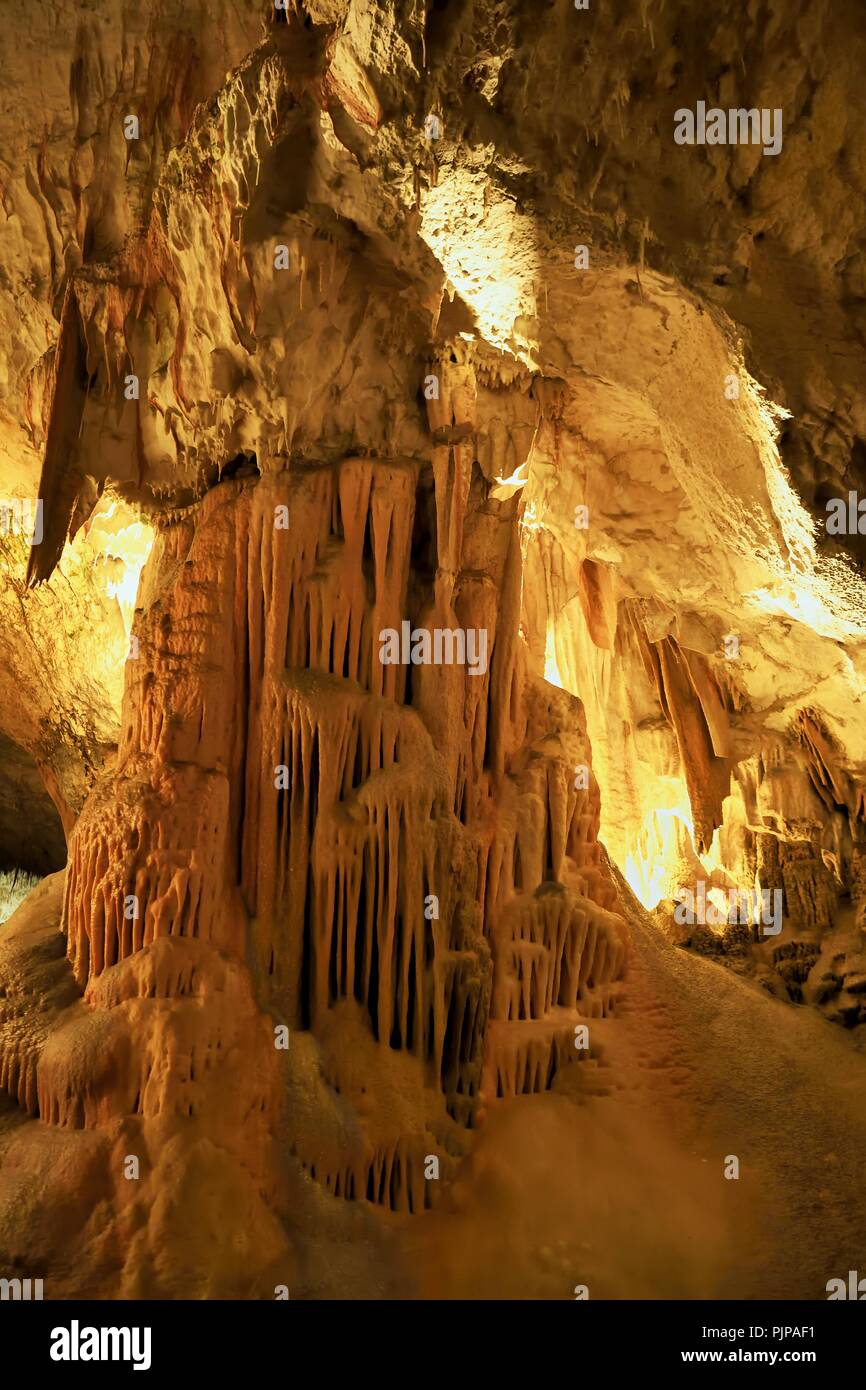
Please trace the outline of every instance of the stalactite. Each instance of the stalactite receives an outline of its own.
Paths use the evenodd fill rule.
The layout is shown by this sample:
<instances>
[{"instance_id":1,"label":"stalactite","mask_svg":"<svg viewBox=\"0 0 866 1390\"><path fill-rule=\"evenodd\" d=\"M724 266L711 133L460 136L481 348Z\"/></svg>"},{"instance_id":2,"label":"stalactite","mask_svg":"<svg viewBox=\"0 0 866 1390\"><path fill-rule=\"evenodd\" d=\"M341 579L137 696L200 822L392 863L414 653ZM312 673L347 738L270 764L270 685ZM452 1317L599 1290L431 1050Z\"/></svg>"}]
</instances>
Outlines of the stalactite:
<instances>
[{"instance_id":1,"label":"stalactite","mask_svg":"<svg viewBox=\"0 0 866 1390\"><path fill-rule=\"evenodd\" d=\"M722 803L730 791L731 761L727 719L719 688L706 669L699 654L682 651L674 638L666 637L659 642L650 642L641 631L640 638L644 661L656 684L662 709L675 732L692 811L697 849L702 853L708 851L716 828L722 824Z\"/></svg>"},{"instance_id":2,"label":"stalactite","mask_svg":"<svg viewBox=\"0 0 866 1390\"><path fill-rule=\"evenodd\" d=\"M314 1048L326 1105L348 1106L365 1117L351 1146L253 1096L263 1154L269 1125L282 1124L297 1161L335 1198L372 1201L404 1214L426 1209L436 1188L424 1175L431 1155L450 1174L463 1151L458 1135L475 1124L479 1102L544 1088L573 1052L574 1020L605 1016L626 961L622 924L598 839L598 786L575 786L575 765L590 762L581 708L572 697L528 676L520 636L520 547L514 498L477 506L470 444L433 446L438 569L428 590L407 589L420 468L414 463L357 458L224 481L195 510L161 533L145 578L136 629L141 656L129 669L117 774L95 790L73 834L63 919L74 976L86 994L88 1021L71 1019L86 1066L66 1065L67 1050L49 1047L39 1063L38 1106L49 1123L90 1127L118 1114L183 1113L195 1105L195 1086L232 1047L253 1055L267 1044L267 1015L253 1028L246 995L239 1006L241 1034L233 1034L220 1003L203 1031L193 1027L201 995L229 1002L228 967L241 970L248 931L258 1004ZM414 626L484 632L484 666L383 664L378 635L407 621ZM361 1049L378 1079L378 1110L369 1116L351 1046ZM472 416L472 383L464 371L451 409ZM282 1067L289 1086L297 1063L288 1047ZM171 998L173 1025L163 1024L158 1002Z\"/></svg>"},{"instance_id":3,"label":"stalactite","mask_svg":"<svg viewBox=\"0 0 866 1390\"><path fill-rule=\"evenodd\" d=\"M60 331L49 380L50 411L40 490L46 512L45 535L41 543L32 545L28 561L27 584L34 585L49 578L63 551L83 476L75 461L75 445L86 401L85 380L85 355L82 324L76 294L76 281L74 276L68 280L61 318Z\"/></svg>"},{"instance_id":4,"label":"stalactite","mask_svg":"<svg viewBox=\"0 0 866 1390\"><path fill-rule=\"evenodd\" d=\"M847 773L837 765L839 761L831 739L818 716L812 711L802 710L794 724L793 733L800 748L815 790L830 812L844 808L849 816L852 830L866 822L866 789L855 784Z\"/></svg>"},{"instance_id":5,"label":"stalactite","mask_svg":"<svg viewBox=\"0 0 866 1390\"><path fill-rule=\"evenodd\" d=\"M482 1092L488 1102L541 1092L549 1089L558 1071L576 1059L583 1060L592 1056L589 1050L576 1050L574 1046L574 1025L570 1022L551 1021L517 1022L490 1021Z\"/></svg>"},{"instance_id":6,"label":"stalactite","mask_svg":"<svg viewBox=\"0 0 866 1390\"><path fill-rule=\"evenodd\" d=\"M596 904L555 884L542 884L533 895L522 894L512 898L499 917L494 929L494 975L492 1017L508 1021L542 1019L556 1006L573 1008L596 990L603 1001L605 987L620 975L626 951L619 918L598 908Z\"/></svg>"}]
</instances>

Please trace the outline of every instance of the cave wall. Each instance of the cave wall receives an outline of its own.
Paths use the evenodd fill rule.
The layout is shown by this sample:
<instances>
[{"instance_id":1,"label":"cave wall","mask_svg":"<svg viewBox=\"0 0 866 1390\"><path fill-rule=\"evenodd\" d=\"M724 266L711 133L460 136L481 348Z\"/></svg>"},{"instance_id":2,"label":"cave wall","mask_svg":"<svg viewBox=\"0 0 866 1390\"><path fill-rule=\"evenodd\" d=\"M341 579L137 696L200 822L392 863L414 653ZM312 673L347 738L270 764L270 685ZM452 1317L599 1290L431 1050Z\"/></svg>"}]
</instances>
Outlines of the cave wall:
<instances>
[{"instance_id":1,"label":"cave wall","mask_svg":"<svg viewBox=\"0 0 866 1390\"><path fill-rule=\"evenodd\" d=\"M854 5L720 4L709 19L684 3L593 6L316 0L278 10L269 4L101 3L22 13L0 37L11 81L41 97L0 117L6 159L0 479L10 493L43 498L45 538L2 546L0 733L36 765L68 838L68 872L45 881L1 936L0 1047L3 1251L74 1291L242 1296L304 1281L305 1223L324 1222L323 1194L375 1214L418 1215L457 1172L496 1107L549 1089L572 1060L580 1023L615 1017L632 887L670 934L673 892L704 878L719 890L757 883L784 896L784 933L694 933L677 940L856 1030L864 1016L863 873L866 645L860 541L826 535L825 497L863 484L863 340L862 18ZM673 152L672 112L708 93L733 102L743 81L750 102L784 109L785 145L777 160L723 146ZM113 506L154 530L131 625L104 580L120 556L88 544ZM484 668L382 662L381 634L409 630L484 633ZM70 1177L94 1199L81 1272L62 1267L47 1224ZM14 1172L30 1174L47 1215L33 1233L15 1212ZM127 1154L143 1162L140 1186L122 1177Z\"/></svg>"},{"instance_id":2,"label":"cave wall","mask_svg":"<svg viewBox=\"0 0 866 1390\"><path fill-rule=\"evenodd\" d=\"M17 1007L4 1017L4 1074L7 1093L51 1128L137 1133L154 1166L144 1191L165 1180L165 1136L190 1124L204 1146L219 1143L233 1201L238 1184L281 1214L286 1169L300 1169L329 1193L409 1214L429 1207L491 1104L548 1088L561 1066L582 1057L574 1029L611 1012L626 959L626 930L598 837L599 797L579 701L530 675L519 634L522 562L517 501L493 499L467 445L431 445L429 462L355 458L224 481L198 505L163 523L142 577L134 631L138 655L128 661L116 771L97 782L72 833L62 915L69 974L62 996L75 998L35 1032ZM483 631L484 670L449 664L383 664L381 633L408 621L417 630ZM203 1157L189 1137L177 1157L187 1182L197 1182ZM144 1276L132 1257L123 1272L131 1288ZM228 1217L220 1188L212 1217ZM127 1213L133 1229L146 1194Z\"/></svg>"}]
</instances>

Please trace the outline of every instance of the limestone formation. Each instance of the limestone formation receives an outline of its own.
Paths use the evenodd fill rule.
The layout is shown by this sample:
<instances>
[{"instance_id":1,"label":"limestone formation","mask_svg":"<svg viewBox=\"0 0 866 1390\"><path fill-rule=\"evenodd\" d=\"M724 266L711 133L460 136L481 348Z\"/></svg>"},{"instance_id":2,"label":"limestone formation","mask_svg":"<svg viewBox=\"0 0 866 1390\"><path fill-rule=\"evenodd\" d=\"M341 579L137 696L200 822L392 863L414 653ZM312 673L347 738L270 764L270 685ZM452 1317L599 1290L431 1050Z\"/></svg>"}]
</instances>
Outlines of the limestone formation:
<instances>
[{"instance_id":1,"label":"limestone formation","mask_svg":"<svg viewBox=\"0 0 866 1390\"><path fill-rule=\"evenodd\" d=\"M0 55L14 101L0 111L0 325L0 1273L44 1280L50 1298L574 1297L824 1297L825 1281L862 1261L856 1141L866 1138L866 582L857 497L866 490L864 17L855 0L694 7L684 0L533 4L526 0L192 0L74 3L17 10L0 32ZM790 1219L757 1199L776 1163L796 1193L831 1153L820 1211ZM719 143L675 140L684 112L718 110ZM750 109L776 115L773 140L747 140ZM745 1181L726 1186L718 1154L739 1153Z\"/></svg>"}]
</instances>

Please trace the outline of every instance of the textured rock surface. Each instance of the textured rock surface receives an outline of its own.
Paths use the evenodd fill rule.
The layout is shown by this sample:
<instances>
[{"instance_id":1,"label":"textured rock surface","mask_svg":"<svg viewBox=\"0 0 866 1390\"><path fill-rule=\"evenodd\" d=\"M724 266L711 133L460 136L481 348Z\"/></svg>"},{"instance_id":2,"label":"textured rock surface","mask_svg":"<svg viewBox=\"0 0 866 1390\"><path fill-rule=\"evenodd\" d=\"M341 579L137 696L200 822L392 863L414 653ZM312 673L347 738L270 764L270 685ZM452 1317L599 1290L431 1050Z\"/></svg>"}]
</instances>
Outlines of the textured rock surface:
<instances>
[{"instance_id":1,"label":"textured rock surface","mask_svg":"<svg viewBox=\"0 0 866 1390\"><path fill-rule=\"evenodd\" d=\"M848 1155L862 1136L866 1002L866 610L861 536L827 536L825 501L864 487L866 118L860 98L866 24L857 3L718 4L709 17L682 0L574 6L489 0L122 4L17 10L0 37L11 101L0 113L4 241L0 256L0 493L44 503L42 540L0 536L0 866L50 872L0 933L0 1264L49 1280L53 1296L354 1296L568 1296L579 1281L603 1296L822 1296L826 1278L849 1265L843 1214L857 1183ZM783 150L673 144L673 111L701 100L783 110ZM775 1028L766 1086L801 1065L799 1109L780 1142L797 1218L757 1199L770 1160L748 1117L776 1104L744 1071ZM673 899L698 885L781 894L782 932L766 937L754 921L679 924ZM383 663L382 632L484 633L482 666ZM827 1179L823 1222L796 1194L826 1148L841 1155ZM695 1020L719 991L718 1056L706 1061ZM743 1153L742 1188L701 1171L727 1151ZM658 1270L650 1210L674 1204ZM586 1190L617 1217L605 1232L583 1202ZM785 1284L798 1238L813 1252ZM703 1257L687 1250L696 1223L706 1234Z\"/></svg>"}]
</instances>

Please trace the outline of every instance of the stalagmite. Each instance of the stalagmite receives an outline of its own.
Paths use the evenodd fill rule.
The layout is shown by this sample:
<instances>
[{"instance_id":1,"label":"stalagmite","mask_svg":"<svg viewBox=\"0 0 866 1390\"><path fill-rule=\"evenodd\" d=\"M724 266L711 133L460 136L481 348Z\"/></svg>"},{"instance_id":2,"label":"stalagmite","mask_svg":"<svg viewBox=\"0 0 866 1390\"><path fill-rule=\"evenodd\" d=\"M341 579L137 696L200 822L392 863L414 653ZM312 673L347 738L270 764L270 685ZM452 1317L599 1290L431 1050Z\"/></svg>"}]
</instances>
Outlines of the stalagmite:
<instances>
[{"instance_id":1,"label":"stalagmite","mask_svg":"<svg viewBox=\"0 0 866 1390\"><path fill-rule=\"evenodd\" d=\"M745 26L733 0L719 0L710 21L684 0L629 7L502 0L398 5L389 0L191 0L69 3L11 8L0 39L10 97L0 112L0 1296L17 1275L45 1281L46 1299L560 1298L816 1298L866 1240L857 1216L866 1008L866 549L859 526L866 446L860 28L854 0L773 7L772 23ZM744 136L763 124L749 97L779 117L772 142L677 144L679 116L718 99Z\"/></svg>"}]
</instances>

